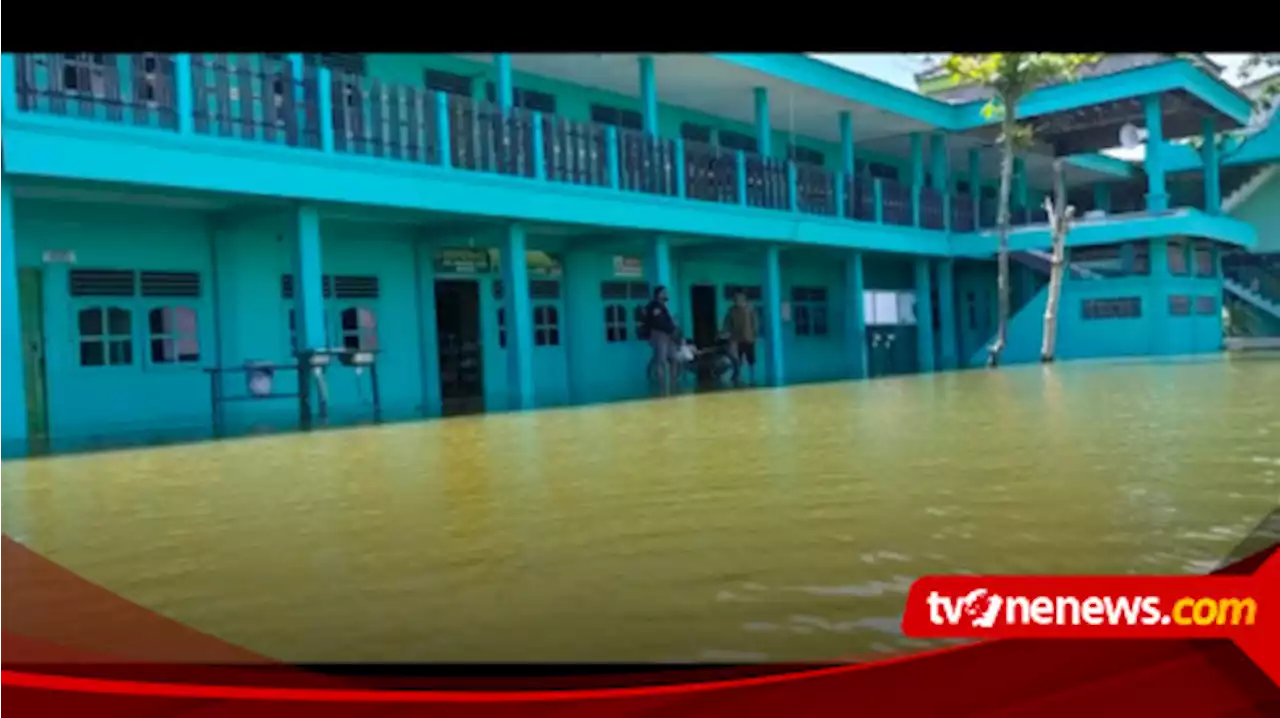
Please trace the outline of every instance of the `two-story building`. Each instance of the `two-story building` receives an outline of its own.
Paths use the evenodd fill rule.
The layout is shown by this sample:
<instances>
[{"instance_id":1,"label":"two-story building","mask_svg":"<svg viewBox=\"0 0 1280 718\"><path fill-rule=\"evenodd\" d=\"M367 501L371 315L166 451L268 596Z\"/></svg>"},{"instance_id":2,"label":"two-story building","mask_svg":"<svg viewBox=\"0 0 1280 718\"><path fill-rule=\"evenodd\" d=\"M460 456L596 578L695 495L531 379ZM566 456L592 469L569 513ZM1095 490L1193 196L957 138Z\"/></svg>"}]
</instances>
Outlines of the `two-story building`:
<instances>
[{"instance_id":1,"label":"two-story building","mask_svg":"<svg viewBox=\"0 0 1280 718\"><path fill-rule=\"evenodd\" d=\"M95 440L179 438L294 425L322 407L332 422L555 406L644 396L650 352L636 316L656 285L666 285L681 329L704 345L713 339L735 290L742 288L760 310L762 372L771 385L962 368L981 364L996 326L995 191L1000 154L982 101L946 103L799 55L390 55L45 54L3 55L4 454L21 454L32 437L69 447ZM1173 142L1246 126L1250 99L1196 63L1174 58L1036 91L1019 110L1036 127L1037 145L1016 160L1014 309L1007 362L1037 358L1049 236L1040 204L1056 157L1069 157L1065 178L1082 218L1069 237L1072 272L1064 290L1059 355L1063 358L1208 352L1220 349L1224 252L1254 247L1257 229L1222 212L1225 165L1214 141L1197 148ZM1099 154L1129 122L1145 129L1149 150L1140 166ZM316 368L298 359L328 350L375 363ZM1202 181L1178 185L1172 175L1197 169Z\"/></svg>"}]
</instances>

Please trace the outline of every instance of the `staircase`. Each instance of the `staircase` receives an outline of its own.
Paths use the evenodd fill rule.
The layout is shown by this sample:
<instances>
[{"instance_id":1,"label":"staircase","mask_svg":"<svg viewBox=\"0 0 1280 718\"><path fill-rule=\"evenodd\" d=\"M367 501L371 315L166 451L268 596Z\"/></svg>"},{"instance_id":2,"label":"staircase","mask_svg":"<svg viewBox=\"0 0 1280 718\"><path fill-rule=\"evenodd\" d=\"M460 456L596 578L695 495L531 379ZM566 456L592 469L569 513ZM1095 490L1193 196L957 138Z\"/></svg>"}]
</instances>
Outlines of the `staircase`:
<instances>
[{"instance_id":1,"label":"staircase","mask_svg":"<svg viewBox=\"0 0 1280 718\"><path fill-rule=\"evenodd\" d=\"M1224 278L1224 288L1233 295L1276 318L1280 319L1280 302L1273 301L1259 292L1254 291L1250 288L1231 278Z\"/></svg>"},{"instance_id":2,"label":"staircase","mask_svg":"<svg viewBox=\"0 0 1280 718\"><path fill-rule=\"evenodd\" d=\"M1222 214L1230 214L1248 200L1252 195L1280 172L1280 164L1271 164L1261 168L1253 174L1251 178L1231 192L1222 203L1221 210Z\"/></svg>"},{"instance_id":3,"label":"staircase","mask_svg":"<svg viewBox=\"0 0 1280 718\"><path fill-rule=\"evenodd\" d=\"M1041 250L1026 250L1010 253L1011 258L1021 264L1046 275L1050 273L1052 268L1052 254ZM1102 279L1102 276L1086 268L1067 262L1067 269L1072 279L1086 279L1093 280Z\"/></svg>"}]
</instances>

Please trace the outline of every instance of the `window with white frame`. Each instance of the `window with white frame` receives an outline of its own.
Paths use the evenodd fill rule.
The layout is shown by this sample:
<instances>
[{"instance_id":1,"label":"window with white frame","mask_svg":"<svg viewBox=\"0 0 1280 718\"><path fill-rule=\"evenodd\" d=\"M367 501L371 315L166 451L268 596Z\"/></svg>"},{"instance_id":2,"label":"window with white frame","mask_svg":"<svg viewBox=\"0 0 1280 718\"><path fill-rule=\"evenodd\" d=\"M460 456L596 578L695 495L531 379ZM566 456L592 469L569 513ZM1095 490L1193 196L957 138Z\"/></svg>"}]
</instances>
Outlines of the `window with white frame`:
<instances>
[{"instance_id":1,"label":"window with white frame","mask_svg":"<svg viewBox=\"0 0 1280 718\"><path fill-rule=\"evenodd\" d=\"M863 308L865 324L869 326L914 326L917 322L915 311L916 305L916 294L912 291L878 290L866 290L863 294Z\"/></svg>"}]
</instances>

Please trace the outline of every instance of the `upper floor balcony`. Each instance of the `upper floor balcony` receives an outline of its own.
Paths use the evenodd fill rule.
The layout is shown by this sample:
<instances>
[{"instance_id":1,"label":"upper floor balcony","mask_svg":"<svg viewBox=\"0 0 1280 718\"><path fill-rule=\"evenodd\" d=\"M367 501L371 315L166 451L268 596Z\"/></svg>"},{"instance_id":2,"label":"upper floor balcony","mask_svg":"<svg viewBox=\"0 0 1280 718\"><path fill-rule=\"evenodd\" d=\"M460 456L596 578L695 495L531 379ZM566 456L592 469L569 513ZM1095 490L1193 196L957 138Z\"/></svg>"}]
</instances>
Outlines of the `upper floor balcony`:
<instances>
[{"instance_id":1,"label":"upper floor balcony","mask_svg":"<svg viewBox=\"0 0 1280 718\"><path fill-rule=\"evenodd\" d=\"M676 202L731 206L839 223L846 221L940 233L965 234L992 229L996 223L996 199L992 191L977 192L978 185L919 174L906 180L886 178L873 162L855 162L852 171L827 169L793 146L781 157L727 145L704 136L665 137L617 117L612 122L574 120L556 113L487 101L466 90L436 91L300 62L297 56L43 53L6 57L6 70L15 80L12 100L6 95L6 116L49 117L127 127L136 131L269 146L301 154L358 158L391 166L421 166L629 196L657 197ZM1072 190L1079 215L1097 209L1121 216L1146 210L1142 189L1112 177L1106 192L1095 191L1096 180ZM1011 210L1014 226L1037 225L1046 221L1037 192L1023 188Z\"/></svg>"}]
</instances>

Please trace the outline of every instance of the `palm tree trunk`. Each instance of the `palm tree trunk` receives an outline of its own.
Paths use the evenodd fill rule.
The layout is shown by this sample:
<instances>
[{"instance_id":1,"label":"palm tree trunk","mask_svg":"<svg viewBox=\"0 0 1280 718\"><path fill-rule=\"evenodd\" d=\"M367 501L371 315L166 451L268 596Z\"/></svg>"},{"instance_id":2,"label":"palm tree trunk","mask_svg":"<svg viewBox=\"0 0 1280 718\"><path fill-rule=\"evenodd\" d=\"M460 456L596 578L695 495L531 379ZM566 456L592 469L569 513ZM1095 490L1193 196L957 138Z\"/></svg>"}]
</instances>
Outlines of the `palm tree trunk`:
<instances>
[{"instance_id":1,"label":"palm tree trunk","mask_svg":"<svg viewBox=\"0 0 1280 718\"><path fill-rule=\"evenodd\" d=\"M1057 159L1054 163L1054 197L1052 201L1046 198L1045 203L1050 222L1052 245L1051 272L1045 313L1041 357L1042 363L1052 363L1055 357L1057 321L1061 290L1065 272L1065 241L1071 218L1071 213L1066 205L1066 192L1062 169L1062 159Z\"/></svg>"},{"instance_id":2,"label":"palm tree trunk","mask_svg":"<svg viewBox=\"0 0 1280 718\"><path fill-rule=\"evenodd\" d=\"M997 367L1007 342L1007 334L1010 311L1010 287L1008 242L1010 230L1010 201L1014 154L1014 135L1016 120L1013 103L1006 101L1002 127L1001 154L1001 170L997 217L998 233L997 276L998 302L998 325L996 338L989 348L987 367L992 368Z\"/></svg>"}]
</instances>

